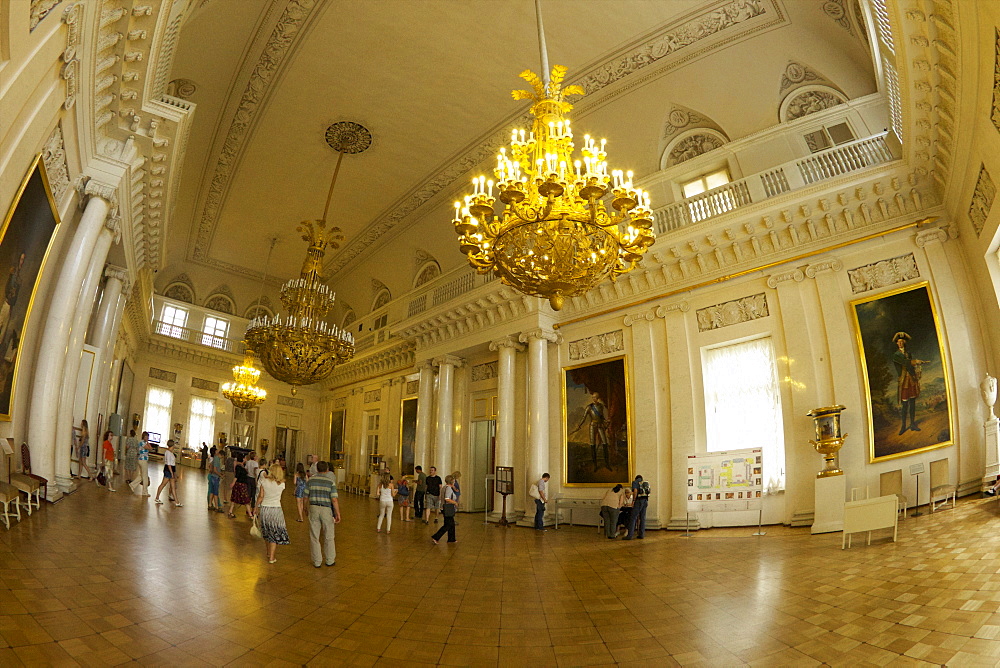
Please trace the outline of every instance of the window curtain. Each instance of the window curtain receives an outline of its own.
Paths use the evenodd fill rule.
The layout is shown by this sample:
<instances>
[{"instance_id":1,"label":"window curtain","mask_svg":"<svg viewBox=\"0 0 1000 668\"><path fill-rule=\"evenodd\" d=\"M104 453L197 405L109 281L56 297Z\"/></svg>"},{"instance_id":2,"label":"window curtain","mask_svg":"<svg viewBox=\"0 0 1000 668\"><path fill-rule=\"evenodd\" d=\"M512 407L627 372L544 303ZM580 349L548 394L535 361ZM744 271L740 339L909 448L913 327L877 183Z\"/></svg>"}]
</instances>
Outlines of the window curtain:
<instances>
[{"instance_id":1,"label":"window curtain","mask_svg":"<svg viewBox=\"0 0 1000 668\"><path fill-rule=\"evenodd\" d=\"M703 350L703 368L707 430L707 450L711 452L752 448L762 448L764 481L768 494L783 490L785 485L785 459L780 394L777 379L777 366L771 338L767 337L720 347Z\"/></svg>"},{"instance_id":2,"label":"window curtain","mask_svg":"<svg viewBox=\"0 0 1000 668\"><path fill-rule=\"evenodd\" d=\"M143 431L161 434L161 443L165 444L171 432L171 414L173 391L149 385L146 396L145 413L143 423Z\"/></svg>"},{"instance_id":3,"label":"window curtain","mask_svg":"<svg viewBox=\"0 0 1000 668\"><path fill-rule=\"evenodd\" d=\"M189 435L188 448L199 451L203 442L211 446L214 441L214 427L215 405L214 400L197 397L192 397L189 418Z\"/></svg>"}]
</instances>

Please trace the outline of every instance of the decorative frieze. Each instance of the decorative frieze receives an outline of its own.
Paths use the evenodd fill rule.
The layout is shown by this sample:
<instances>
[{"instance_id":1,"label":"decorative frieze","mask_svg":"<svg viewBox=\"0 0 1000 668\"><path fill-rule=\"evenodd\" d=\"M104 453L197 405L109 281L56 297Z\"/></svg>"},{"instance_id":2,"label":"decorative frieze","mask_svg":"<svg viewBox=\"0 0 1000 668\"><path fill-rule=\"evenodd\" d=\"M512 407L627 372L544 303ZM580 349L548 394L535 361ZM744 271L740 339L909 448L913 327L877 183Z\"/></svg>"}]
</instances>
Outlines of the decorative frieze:
<instances>
[{"instance_id":1,"label":"decorative frieze","mask_svg":"<svg viewBox=\"0 0 1000 668\"><path fill-rule=\"evenodd\" d=\"M346 407L347 399L346 395L341 397L336 397L334 400L334 409L336 410L345 409Z\"/></svg>"},{"instance_id":2,"label":"decorative frieze","mask_svg":"<svg viewBox=\"0 0 1000 668\"><path fill-rule=\"evenodd\" d=\"M40 23L62 0L31 0L30 9L29 31L32 32Z\"/></svg>"},{"instance_id":3,"label":"decorative frieze","mask_svg":"<svg viewBox=\"0 0 1000 668\"><path fill-rule=\"evenodd\" d=\"M699 309L696 312L699 331L705 332L770 316L765 292L738 299Z\"/></svg>"},{"instance_id":4,"label":"decorative frieze","mask_svg":"<svg viewBox=\"0 0 1000 668\"><path fill-rule=\"evenodd\" d=\"M969 208L969 217L977 235L981 234L989 214L996 195L996 187L984 164L981 167Z\"/></svg>"},{"instance_id":5,"label":"decorative frieze","mask_svg":"<svg viewBox=\"0 0 1000 668\"><path fill-rule=\"evenodd\" d=\"M852 269L847 271L853 293L858 294L872 290L882 288L914 279L920 276L919 270L913 252L908 254L884 260Z\"/></svg>"},{"instance_id":6,"label":"decorative frieze","mask_svg":"<svg viewBox=\"0 0 1000 668\"><path fill-rule=\"evenodd\" d=\"M569 359L574 360L581 360L597 356L619 352L624 350L624 342L623 329L613 331L569 342Z\"/></svg>"},{"instance_id":7,"label":"decorative frieze","mask_svg":"<svg viewBox=\"0 0 1000 668\"><path fill-rule=\"evenodd\" d=\"M42 154L42 158L48 180L54 200L58 205L70 186L70 181L64 141L61 124L57 124L45 144Z\"/></svg>"},{"instance_id":8,"label":"decorative frieze","mask_svg":"<svg viewBox=\"0 0 1000 668\"><path fill-rule=\"evenodd\" d=\"M405 391L406 396L418 394L419 389L419 380L412 380L406 382Z\"/></svg>"},{"instance_id":9,"label":"decorative frieze","mask_svg":"<svg viewBox=\"0 0 1000 668\"><path fill-rule=\"evenodd\" d=\"M375 388L377 389L369 390L364 392L363 403L367 404L372 403L381 402L381 388Z\"/></svg>"},{"instance_id":10,"label":"decorative frieze","mask_svg":"<svg viewBox=\"0 0 1000 668\"><path fill-rule=\"evenodd\" d=\"M1000 131L1000 28L995 29L995 56L994 79L991 120L995 127Z\"/></svg>"},{"instance_id":11,"label":"decorative frieze","mask_svg":"<svg viewBox=\"0 0 1000 668\"><path fill-rule=\"evenodd\" d=\"M498 361L492 361L486 363L475 365L471 367L472 379L471 377L472 382L479 382L493 379L498 377Z\"/></svg>"},{"instance_id":12,"label":"decorative frieze","mask_svg":"<svg viewBox=\"0 0 1000 668\"><path fill-rule=\"evenodd\" d=\"M192 378L191 387L213 392L219 392L220 388L220 383L200 378L194 377Z\"/></svg>"},{"instance_id":13,"label":"decorative frieze","mask_svg":"<svg viewBox=\"0 0 1000 668\"><path fill-rule=\"evenodd\" d=\"M150 367L149 372L149 377L158 380L171 383L176 383L177 373L153 367Z\"/></svg>"},{"instance_id":14,"label":"decorative frieze","mask_svg":"<svg viewBox=\"0 0 1000 668\"><path fill-rule=\"evenodd\" d=\"M304 401L302 398L278 395L277 400L277 404L280 406L285 406L300 409L304 409Z\"/></svg>"}]
</instances>

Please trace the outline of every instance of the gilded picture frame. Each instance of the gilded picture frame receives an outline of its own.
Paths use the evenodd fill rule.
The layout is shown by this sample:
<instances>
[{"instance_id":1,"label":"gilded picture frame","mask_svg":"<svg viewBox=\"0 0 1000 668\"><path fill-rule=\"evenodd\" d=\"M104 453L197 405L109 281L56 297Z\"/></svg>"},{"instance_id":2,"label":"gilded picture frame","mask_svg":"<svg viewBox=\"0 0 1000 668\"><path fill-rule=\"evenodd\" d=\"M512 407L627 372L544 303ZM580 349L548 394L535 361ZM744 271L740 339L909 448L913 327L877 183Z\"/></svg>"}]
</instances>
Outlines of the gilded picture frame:
<instances>
[{"instance_id":1,"label":"gilded picture frame","mask_svg":"<svg viewBox=\"0 0 1000 668\"><path fill-rule=\"evenodd\" d=\"M634 462L630 400L631 395L626 357L621 356L590 363L564 367L562 380L563 434L563 485L569 487L605 487L620 483L626 483L632 479Z\"/></svg>"},{"instance_id":2,"label":"gilded picture frame","mask_svg":"<svg viewBox=\"0 0 1000 668\"><path fill-rule=\"evenodd\" d=\"M20 345L30 320L40 278L44 271L60 218L40 153L33 161L14 198L0 228L0 278L3 292L0 296L0 420L10 421L15 392L19 390L20 372Z\"/></svg>"},{"instance_id":3,"label":"gilded picture frame","mask_svg":"<svg viewBox=\"0 0 1000 668\"><path fill-rule=\"evenodd\" d=\"M417 416L418 398L407 398L402 400L400 415L400 440L399 459L401 475L415 475L415 449Z\"/></svg>"},{"instance_id":4,"label":"gilded picture frame","mask_svg":"<svg viewBox=\"0 0 1000 668\"><path fill-rule=\"evenodd\" d=\"M941 338L938 318L928 283L922 282L850 302L861 363L868 421L869 463L884 461L953 445L953 404L946 357Z\"/></svg>"}]
</instances>

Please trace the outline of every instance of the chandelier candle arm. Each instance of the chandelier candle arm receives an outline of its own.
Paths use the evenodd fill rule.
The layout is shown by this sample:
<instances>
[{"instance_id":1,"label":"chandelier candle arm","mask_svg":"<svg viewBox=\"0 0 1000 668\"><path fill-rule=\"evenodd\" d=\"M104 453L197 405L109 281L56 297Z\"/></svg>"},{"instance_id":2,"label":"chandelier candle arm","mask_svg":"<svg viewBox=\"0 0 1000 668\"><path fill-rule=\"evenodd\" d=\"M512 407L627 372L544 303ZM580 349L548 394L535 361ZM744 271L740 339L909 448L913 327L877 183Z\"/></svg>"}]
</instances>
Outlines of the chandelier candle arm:
<instances>
[{"instance_id":1,"label":"chandelier candle arm","mask_svg":"<svg viewBox=\"0 0 1000 668\"><path fill-rule=\"evenodd\" d=\"M554 310L560 310L565 297L582 295L604 280L632 270L655 240L649 194L634 185L632 171L609 170L605 141L584 135L579 159L574 157L574 134L567 113L574 107L565 98L585 92L579 85L561 87L567 68L556 65L544 81L528 70L519 75L532 86L532 91L513 91L514 100L531 99L534 119L531 130L512 129L510 150L503 146L496 157L495 181L479 175L472 180L472 192L456 202L453 222L461 250L478 273L494 272L503 282L522 292L547 299ZM544 51L544 37L539 46Z\"/></svg>"}]
</instances>

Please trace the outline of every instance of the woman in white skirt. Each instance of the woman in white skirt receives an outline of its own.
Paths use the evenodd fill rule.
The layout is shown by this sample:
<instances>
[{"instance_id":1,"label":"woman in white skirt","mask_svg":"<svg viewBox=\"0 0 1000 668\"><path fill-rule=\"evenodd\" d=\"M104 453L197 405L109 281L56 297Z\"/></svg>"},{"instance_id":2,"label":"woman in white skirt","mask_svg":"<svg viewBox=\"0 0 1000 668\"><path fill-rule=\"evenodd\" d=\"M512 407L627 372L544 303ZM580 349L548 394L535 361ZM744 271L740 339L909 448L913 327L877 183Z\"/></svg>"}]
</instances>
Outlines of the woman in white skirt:
<instances>
[{"instance_id":1,"label":"woman in white skirt","mask_svg":"<svg viewBox=\"0 0 1000 668\"><path fill-rule=\"evenodd\" d=\"M281 496L285 487L284 479L285 473L279 462L274 462L268 471L268 476L260 478L256 510L255 513L257 517L262 537L267 546L268 563L272 564L276 562L275 554L277 545L286 545L290 542L281 505Z\"/></svg>"},{"instance_id":2,"label":"woman in white skirt","mask_svg":"<svg viewBox=\"0 0 1000 668\"><path fill-rule=\"evenodd\" d=\"M377 532L381 532L383 517L386 521L386 534L391 533L391 528L393 509L393 499L396 494L396 488L389 473L383 473L378 487L379 513L377 524Z\"/></svg>"}]
</instances>

